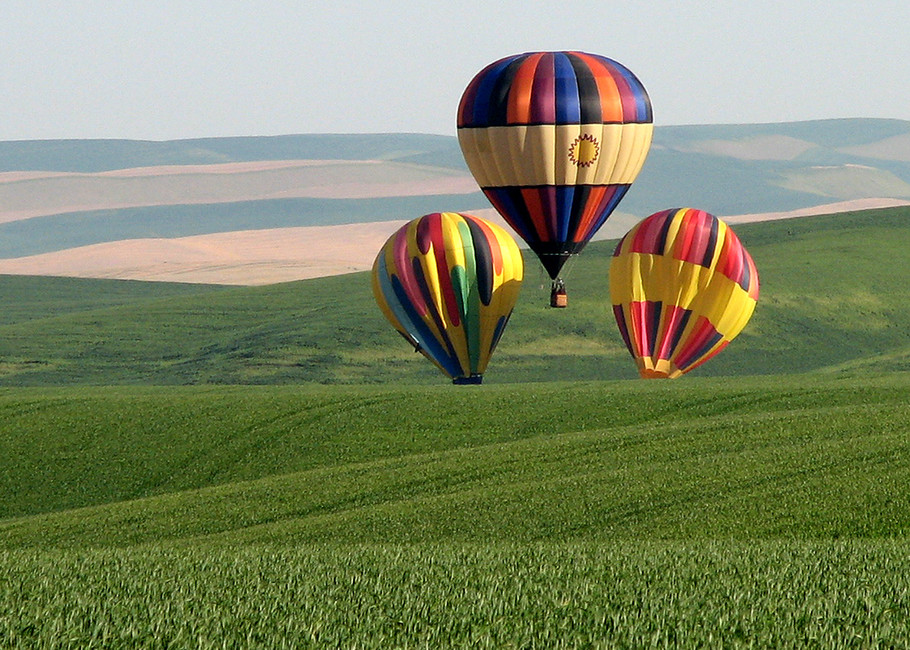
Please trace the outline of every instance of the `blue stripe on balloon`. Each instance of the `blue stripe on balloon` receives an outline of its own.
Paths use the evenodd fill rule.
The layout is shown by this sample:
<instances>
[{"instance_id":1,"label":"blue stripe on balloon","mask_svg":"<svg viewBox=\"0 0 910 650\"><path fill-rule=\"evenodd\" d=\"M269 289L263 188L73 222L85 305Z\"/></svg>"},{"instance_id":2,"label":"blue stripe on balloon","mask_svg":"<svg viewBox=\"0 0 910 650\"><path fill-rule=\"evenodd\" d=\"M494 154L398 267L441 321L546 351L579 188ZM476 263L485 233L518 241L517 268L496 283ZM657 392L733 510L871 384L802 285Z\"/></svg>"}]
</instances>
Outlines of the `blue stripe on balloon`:
<instances>
[{"instance_id":1,"label":"blue stripe on balloon","mask_svg":"<svg viewBox=\"0 0 910 650\"><path fill-rule=\"evenodd\" d=\"M378 265L376 274L383 297L386 304L398 322L399 326L403 329L411 331L410 325L412 324L412 320L408 314L402 308L391 281L393 276L388 272L384 251L378 258ZM420 343L412 335L408 335L411 339L412 346Z\"/></svg>"},{"instance_id":2,"label":"blue stripe on balloon","mask_svg":"<svg viewBox=\"0 0 910 650\"><path fill-rule=\"evenodd\" d=\"M512 314L511 310L508 315L501 316L497 322L490 346L489 353L492 353L497 345L508 322Z\"/></svg>"},{"instance_id":3,"label":"blue stripe on balloon","mask_svg":"<svg viewBox=\"0 0 910 650\"><path fill-rule=\"evenodd\" d=\"M556 119L556 124L579 124L581 117L581 111L577 79L571 62L565 53L558 53L554 56L556 105L557 114Z\"/></svg>"},{"instance_id":4,"label":"blue stripe on balloon","mask_svg":"<svg viewBox=\"0 0 910 650\"><path fill-rule=\"evenodd\" d=\"M406 330L412 333L424 354L428 355L440 365L450 377L455 377L463 374L462 370L456 356L444 348L411 304L409 297L397 276L392 275L390 279L396 300L387 302L391 307L394 301L404 314L406 319L402 323Z\"/></svg>"},{"instance_id":5,"label":"blue stripe on balloon","mask_svg":"<svg viewBox=\"0 0 910 650\"><path fill-rule=\"evenodd\" d=\"M538 239L532 223L530 224L525 205L521 199L520 188L510 187L499 188L491 187L482 189L484 193L498 211L523 240L530 243ZM519 202L514 199L513 192L518 196Z\"/></svg>"},{"instance_id":6,"label":"blue stripe on balloon","mask_svg":"<svg viewBox=\"0 0 910 650\"><path fill-rule=\"evenodd\" d=\"M641 123L649 123L653 121L651 103L646 91L641 83L630 70L620 64L613 62L615 67L620 73L630 86L636 107L634 122Z\"/></svg>"},{"instance_id":7,"label":"blue stripe on balloon","mask_svg":"<svg viewBox=\"0 0 910 650\"><path fill-rule=\"evenodd\" d=\"M561 241L567 241L569 238L569 229L574 220L573 217L573 210L575 191L575 186L557 186L557 239Z\"/></svg>"},{"instance_id":8,"label":"blue stripe on balloon","mask_svg":"<svg viewBox=\"0 0 910 650\"><path fill-rule=\"evenodd\" d=\"M494 90L502 74L516 57L510 57L491 65L479 83L475 102L470 112L466 126L475 127L489 126L491 118L491 101L494 95Z\"/></svg>"}]
</instances>

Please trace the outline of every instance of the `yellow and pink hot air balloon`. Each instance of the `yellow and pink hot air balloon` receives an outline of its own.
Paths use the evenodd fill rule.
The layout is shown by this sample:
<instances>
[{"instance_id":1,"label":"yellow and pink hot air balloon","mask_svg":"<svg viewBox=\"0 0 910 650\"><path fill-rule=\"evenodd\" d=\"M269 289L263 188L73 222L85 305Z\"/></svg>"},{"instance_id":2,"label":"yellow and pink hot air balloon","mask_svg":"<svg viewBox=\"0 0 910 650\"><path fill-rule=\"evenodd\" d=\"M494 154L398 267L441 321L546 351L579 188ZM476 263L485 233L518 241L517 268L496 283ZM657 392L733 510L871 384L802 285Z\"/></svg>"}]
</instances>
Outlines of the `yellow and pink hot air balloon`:
<instances>
[{"instance_id":1,"label":"yellow and pink hot air balloon","mask_svg":"<svg viewBox=\"0 0 910 650\"><path fill-rule=\"evenodd\" d=\"M379 253L373 265L372 282L375 299L385 316L404 338L457 384L481 383L484 372L513 310L523 278L523 258L515 240L503 228L472 215L446 212L425 215L406 224L390 237Z\"/></svg>"},{"instance_id":2,"label":"yellow and pink hot air balloon","mask_svg":"<svg viewBox=\"0 0 910 650\"><path fill-rule=\"evenodd\" d=\"M700 365L718 353L743 329L753 313L759 295L759 278L754 262L735 234L723 221L704 211L686 208L662 211L649 216L630 230L616 247L610 268L610 293L617 325L628 349L644 378L675 378Z\"/></svg>"},{"instance_id":3,"label":"yellow and pink hot air balloon","mask_svg":"<svg viewBox=\"0 0 910 650\"><path fill-rule=\"evenodd\" d=\"M467 164L481 189L500 214L537 255L557 287L560 270L571 256L579 253L614 210L640 172L650 146L653 126L650 100L641 82L624 66L606 57L582 52L533 52L511 56L490 64L476 75L462 95L457 114L458 139Z\"/></svg>"}]
</instances>

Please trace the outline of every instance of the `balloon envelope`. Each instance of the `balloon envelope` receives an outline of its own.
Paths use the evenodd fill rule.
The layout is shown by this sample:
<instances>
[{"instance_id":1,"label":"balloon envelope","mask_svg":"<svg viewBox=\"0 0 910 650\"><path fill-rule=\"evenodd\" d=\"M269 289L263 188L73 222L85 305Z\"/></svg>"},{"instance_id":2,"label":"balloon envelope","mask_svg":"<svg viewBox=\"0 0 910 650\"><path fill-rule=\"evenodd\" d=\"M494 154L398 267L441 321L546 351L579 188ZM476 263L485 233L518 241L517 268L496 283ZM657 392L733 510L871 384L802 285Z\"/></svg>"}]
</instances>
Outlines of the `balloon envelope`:
<instances>
[{"instance_id":1,"label":"balloon envelope","mask_svg":"<svg viewBox=\"0 0 910 650\"><path fill-rule=\"evenodd\" d=\"M479 383L515 305L523 276L523 260L516 242L503 228L472 215L445 212L429 214L409 222L390 237L377 256L372 271L373 292L380 309L401 335L456 383Z\"/></svg>"},{"instance_id":2,"label":"balloon envelope","mask_svg":"<svg viewBox=\"0 0 910 650\"><path fill-rule=\"evenodd\" d=\"M490 202L538 256L551 277L555 279L569 256L578 253L607 219L639 173L650 146L653 126L650 100L642 84L626 67L606 57L580 52L533 52L507 57L484 68L465 88L458 110L458 137L467 165Z\"/></svg>"},{"instance_id":3,"label":"balloon envelope","mask_svg":"<svg viewBox=\"0 0 910 650\"><path fill-rule=\"evenodd\" d=\"M621 334L643 377L677 377L705 362L725 347L744 327L753 313L759 294L759 280L754 262L733 231L723 222L707 212L687 208L662 211L648 217L631 229L616 247L610 268L610 290L614 313Z\"/></svg>"}]
</instances>

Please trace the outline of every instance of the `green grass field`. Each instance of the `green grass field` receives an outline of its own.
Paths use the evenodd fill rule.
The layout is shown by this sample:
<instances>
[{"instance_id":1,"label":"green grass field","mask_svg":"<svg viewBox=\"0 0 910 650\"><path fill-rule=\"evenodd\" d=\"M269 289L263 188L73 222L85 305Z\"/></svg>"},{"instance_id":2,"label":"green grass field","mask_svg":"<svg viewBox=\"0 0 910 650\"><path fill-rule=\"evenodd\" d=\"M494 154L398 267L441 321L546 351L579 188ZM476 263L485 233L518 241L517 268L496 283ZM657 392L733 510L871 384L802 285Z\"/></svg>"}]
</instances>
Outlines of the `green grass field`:
<instances>
[{"instance_id":1,"label":"green grass field","mask_svg":"<svg viewBox=\"0 0 910 650\"><path fill-rule=\"evenodd\" d=\"M141 644L184 647L258 644L271 647L434 647L712 645L867 647L910 643L910 507L906 489L910 475L910 377L890 373L860 382L851 377L814 375L658 382L594 382L474 387L171 387L12 389L0 393L3 514L0 537L0 645L80 647Z\"/></svg>"},{"instance_id":2,"label":"green grass field","mask_svg":"<svg viewBox=\"0 0 910 650\"><path fill-rule=\"evenodd\" d=\"M659 543L487 545L479 546L424 545L255 547L235 550L109 550L0 553L0 645L7 647L73 647L466 648L820 647L825 648L906 647L910 642L906 613L910 607L910 561L905 544L878 542L759 543Z\"/></svg>"},{"instance_id":3,"label":"green grass field","mask_svg":"<svg viewBox=\"0 0 910 650\"><path fill-rule=\"evenodd\" d=\"M741 337L702 370L672 382L638 382L604 303L610 245L592 246L570 274L570 310L548 310L533 272L483 386L453 387L421 357L410 353L374 308L364 274L252 289L3 278L0 287L9 303L0 333L0 647L907 647L910 643L910 314L904 276L908 258L907 210L887 210L736 228L760 268L763 292L756 315Z\"/></svg>"}]
</instances>

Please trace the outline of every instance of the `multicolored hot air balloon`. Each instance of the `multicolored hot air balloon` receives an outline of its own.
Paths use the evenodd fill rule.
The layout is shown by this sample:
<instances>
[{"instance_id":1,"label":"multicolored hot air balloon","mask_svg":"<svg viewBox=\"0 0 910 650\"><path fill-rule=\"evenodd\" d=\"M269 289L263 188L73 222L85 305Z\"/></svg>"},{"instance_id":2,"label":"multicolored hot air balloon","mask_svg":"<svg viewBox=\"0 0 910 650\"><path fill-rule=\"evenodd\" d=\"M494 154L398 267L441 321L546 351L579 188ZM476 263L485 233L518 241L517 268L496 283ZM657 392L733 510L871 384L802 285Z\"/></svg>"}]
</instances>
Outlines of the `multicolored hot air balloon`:
<instances>
[{"instance_id":1,"label":"multicolored hot air balloon","mask_svg":"<svg viewBox=\"0 0 910 650\"><path fill-rule=\"evenodd\" d=\"M470 171L491 203L539 257L554 283L567 259L580 251L611 214L640 171L650 146L653 129L651 103L643 86L631 71L609 58L580 52L534 52L507 57L484 68L468 85L459 104L457 122L459 143Z\"/></svg>"},{"instance_id":2,"label":"multicolored hot air balloon","mask_svg":"<svg viewBox=\"0 0 910 650\"><path fill-rule=\"evenodd\" d=\"M621 334L643 378L678 377L705 362L723 349L744 327L753 313L759 294L759 280L754 262L735 234L723 221L704 211L687 208L662 211L648 217L631 229L618 244L610 265L610 292L615 317Z\"/></svg>"},{"instance_id":3,"label":"multicolored hot air balloon","mask_svg":"<svg viewBox=\"0 0 910 650\"><path fill-rule=\"evenodd\" d=\"M375 260L372 273L373 293L382 311L399 333L457 384L481 384L483 373L508 321L518 296L523 274L523 259L515 240L503 228L472 215L446 212L425 215L406 224L389 238Z\"/></svg>"}]
</instances>

